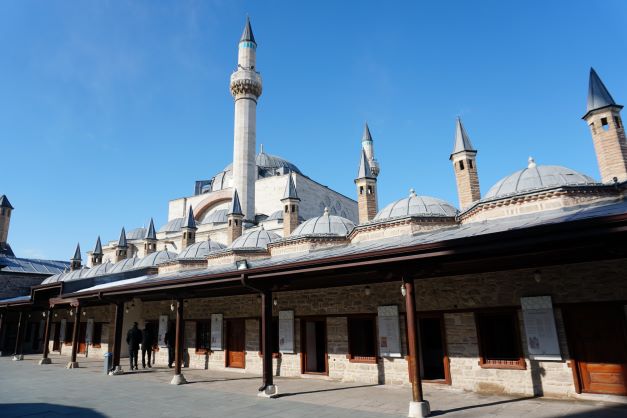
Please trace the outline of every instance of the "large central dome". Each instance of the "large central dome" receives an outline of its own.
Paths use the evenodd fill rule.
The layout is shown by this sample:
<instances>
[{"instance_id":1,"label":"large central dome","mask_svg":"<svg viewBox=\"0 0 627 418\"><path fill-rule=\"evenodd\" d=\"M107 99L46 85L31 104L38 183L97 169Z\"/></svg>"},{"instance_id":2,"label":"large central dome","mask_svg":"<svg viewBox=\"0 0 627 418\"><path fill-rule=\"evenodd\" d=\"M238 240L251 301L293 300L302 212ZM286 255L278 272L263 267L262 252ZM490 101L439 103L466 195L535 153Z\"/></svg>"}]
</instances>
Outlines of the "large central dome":
<instances>
[{"instance_id":1,"label":"large central dome","mask_svg":"<svg viewBox=\"0 0 627 418\"><path fill-rule=\"evenodd\" d=\"M256 163L258 171L258 178L263 178L278 175L282 175L291 172L302 174L296 165L280 157L265 153L262 148L260 153L256 155ZM212 179L211 187L211 191L218 191L232 187L232 164L230 164L224 168L224 170L215 175Z\"/></svg>"}]
</instances>

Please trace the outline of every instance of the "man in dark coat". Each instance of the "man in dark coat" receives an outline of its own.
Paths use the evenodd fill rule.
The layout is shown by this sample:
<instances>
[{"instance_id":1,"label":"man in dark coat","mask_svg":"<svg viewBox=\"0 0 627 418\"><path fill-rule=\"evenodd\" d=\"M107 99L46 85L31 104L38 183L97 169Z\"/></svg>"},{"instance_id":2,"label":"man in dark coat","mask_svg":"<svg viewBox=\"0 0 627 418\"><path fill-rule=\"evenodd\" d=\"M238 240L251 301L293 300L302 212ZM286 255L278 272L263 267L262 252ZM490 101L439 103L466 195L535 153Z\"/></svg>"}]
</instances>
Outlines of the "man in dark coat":
<instances>
[{"instance_id":1,"label":"man in dark coat","mask_svg":"<svg viewBox=\"0 0 627 418\"><path fill-rule=\"evenodd\" d=\"M142 332L138 328L138 323L134 321L133 327L128 331L126 341L128 345L128 349L130 358L130 364L131 370L138 370L138 355L140 344L142 340Z\"/></svg>"},{"instance_id":2,"label":"man in dark coat","mask_svg":"<svg viewBox=\"0 0 627 418\"><path fill-rule=\"evenodd\" d=\"M142 365L144 369L146 366L146 354L148 354L148 367L151 368L152 347L154 340L154 336L151 326L147 325L143 331L143 335L141 347L142 353Z\"/></svg>"},{"instance_id":3,"label":"man in dark coat","mask_svg":"<svg viewBox=\"0 0 627 418\"><path fill-rule=\"evenodd\" d=\"M170 368L174 367L172 365L174 361L175 353L175 334L170 326L167 331L164 338L165 341L164 341L168 349L168 367Z\"/></svg>"}]
</instances>

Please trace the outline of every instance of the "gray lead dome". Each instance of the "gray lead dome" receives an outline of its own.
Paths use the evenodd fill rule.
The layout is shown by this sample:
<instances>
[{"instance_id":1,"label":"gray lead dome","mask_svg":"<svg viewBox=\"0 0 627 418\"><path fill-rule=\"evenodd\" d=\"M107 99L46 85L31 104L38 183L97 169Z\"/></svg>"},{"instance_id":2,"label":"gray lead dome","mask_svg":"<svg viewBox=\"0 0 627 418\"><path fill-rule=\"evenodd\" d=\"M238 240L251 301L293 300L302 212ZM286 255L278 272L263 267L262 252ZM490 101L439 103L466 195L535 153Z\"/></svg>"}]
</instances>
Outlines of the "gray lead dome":
<instances>
[{"instance_id":1,"label":"gray lead dome","mask_svg":"<svg viewBox=\"0 0 627 418\"><path fill-rule=\"evenodd\" d=\"M420 217L454 217L458 214L458 210L454 206L443 200L428 196L417 196L412 189L409 197L395 201L389 204L383 209L377 213L374 220L382 220L392 218L411 216Z\"/></svg>"},{"instance_id":2,"label":"gray lead dome","mask_svg":"<svg viewBox=\"0 0 627 418\"><path fill-rule=\"evenodd\" d=\"M314 235L329 236L347 236L355 227L352 221L342 217L334 215L330 215L328 212L328 208L325 208L325 213L321 216L309 219L301 224L292 232L291 237Z\"/></svg>"},{"instance_id":3,"label":"gray lead dome","mask_svg":"<svg viewBox=\"0 0 627 418\"><path fill-rule=\"evenodd\" d=\"M221 250L227 248L224 245L212 240L208 240L204 241L198 242L189 246L182 251L179 255L178 259L194 259L205 258L208 254L212 252Z\"/></svg>"},{"instance_id":4,"label":"gray lead dome","mask_svg":"<svg viewBox=\"0 0 627 418\"><path fill-rule=\"evenodd\" d=\"M510 196L522 193L549 188L563 186L591 185L598 184L593 178L566 167L553 165L536 165L532 158L527 168L518 171L502 179L493 186L484 196L483 200Z\"/></svg>"},{"instance_id":5,"label":"gray lead dome","mask_svg":"<svg viewBox=\"0 0 627 418\"><path fill-rule=\"evenodd\" d=\"M239 237L231 244L229 248L242 250L267 249L268 244L281 238L278 234L266 230L262 228L255 231L249 232Z\"/></svg>"}]
</instances>

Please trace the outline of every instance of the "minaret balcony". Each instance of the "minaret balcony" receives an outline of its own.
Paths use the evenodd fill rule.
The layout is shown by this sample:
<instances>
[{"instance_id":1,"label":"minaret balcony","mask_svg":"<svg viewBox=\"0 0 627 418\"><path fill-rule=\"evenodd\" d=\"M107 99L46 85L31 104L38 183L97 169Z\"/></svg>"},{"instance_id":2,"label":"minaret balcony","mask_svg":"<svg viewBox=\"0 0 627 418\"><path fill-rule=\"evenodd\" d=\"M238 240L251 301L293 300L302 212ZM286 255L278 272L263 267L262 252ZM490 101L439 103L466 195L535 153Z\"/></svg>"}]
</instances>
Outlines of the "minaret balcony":
<instances>
[{"instance_id":1,"label":"minaret balcony","mask_svg":"<svg viewBox=\"0 0 627 418\"><path fill-rule=\"evenodd\" d=\"M231 76L230 84L231 94L235 96L243 94L251 94L259 97L262 92L262 83L261 76L256 71L252 70L238 69L240 70L234 72Z\"/></svg>"}]
</instances>

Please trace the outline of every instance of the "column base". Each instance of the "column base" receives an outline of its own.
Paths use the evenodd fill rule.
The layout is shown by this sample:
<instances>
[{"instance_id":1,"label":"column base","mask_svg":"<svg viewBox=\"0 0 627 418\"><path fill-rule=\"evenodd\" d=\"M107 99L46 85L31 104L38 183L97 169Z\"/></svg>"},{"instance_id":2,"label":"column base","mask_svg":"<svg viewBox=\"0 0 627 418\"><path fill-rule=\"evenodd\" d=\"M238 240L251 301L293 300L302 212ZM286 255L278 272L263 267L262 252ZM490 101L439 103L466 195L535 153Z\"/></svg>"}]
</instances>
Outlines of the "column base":
<instances>
[{"instance_id":1,"label":"column base","mask_svg":"<svg viewBox=\"0 0 627 418\"><path fill-rule=\"evenodd\" d=\"M12 357L12 361L22 361L24 358L25 357L21 354L17 355L15 355Z\"/></svg>"},{"instance_id":2,"label":"column base","mask_svg":"<svg viewBox=\"0 0 627 418\"><path fill-rule=\"evenodd\" d=\"M79 363L77 362L69 362L66 367L68 369L80 368L79 367Z\"/></svg>"},{"instance_id":3,"label":"column base","mask_svg":"<svg viewBox=\"0 0 627 418\"><path fill-rule=\"evenodd\" d=\"M39 362L38 364L41 365L45 365L52 364L52 362L50 358L42 358Z\"/></svg>"},{"instance_id":4,"label":"column base","mask_svg":"<svg viewBox=\"0 0 627 418\"><path fill-rule=\"evenodd\" d=\"M269 385L263 390L258 392L257 396L259 397L268 398L273 398L277 396L278 394L278 386L276 385Z\"/></svg>"},{"instance_id":5,"label":"column base","mask_svg":"<svg viewBox=\"0 0 627 418\"><path fill-rule=\"evenodd\" d=\"M123 368L122 370L121 366L117 366L113 371L112 369L109 373L108 372L109 376L123 375L124 373Z\"/></svg>"},{"instance_id":6,"label":"column base","mask_svg":"<svg viewBox=\"0 0 627 418\"><path fill-rule=\"evenodd\" d=\"M409 407L408 417L415 418L419 418L428 417L430 414L430 406L428 401L417 402L411 401Z\"/></svg>"},{"instance_id":7,"label":"column base","mask_svg":"<svg viewBox=\"0 0 627 418\"><path fill-rule=\"evenodd\" d=\"M175 374L170 383L170 384L175 385L179 385L186 384L187 382L183 374L177 374L176 376Z\"/></svg>"}]
</instances>

